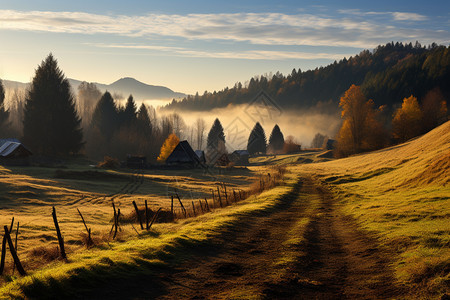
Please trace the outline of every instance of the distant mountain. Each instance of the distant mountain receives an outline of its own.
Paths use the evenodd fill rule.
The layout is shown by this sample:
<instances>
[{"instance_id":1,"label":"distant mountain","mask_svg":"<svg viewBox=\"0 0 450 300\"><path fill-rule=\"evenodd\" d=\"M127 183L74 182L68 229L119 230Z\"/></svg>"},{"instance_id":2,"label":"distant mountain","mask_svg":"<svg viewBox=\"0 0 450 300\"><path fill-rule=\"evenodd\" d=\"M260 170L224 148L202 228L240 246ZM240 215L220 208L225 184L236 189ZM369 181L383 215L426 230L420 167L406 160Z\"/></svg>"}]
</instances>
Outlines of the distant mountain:
<instances>
[{"instance_id":1,"label":"distant mountain","mask_svg":"<svg viewBox=\"0 0 450 300\"><path fill-rule=\"evenodd\" d=\"M121 94L126 99L131 93L135 100L152 100L177 99L185 97L187 94L175 92L167 87L161 86L149 85L141 82L133 78L126 77L118 80L110 84L95 83L99 89L103 92L107 90L111 93ZM6 89L12 90L17 88L20 89L24 89L30 84L7 80L3 80L3 83ZM77 92L78 87L82 81L68 78L75 95Z\"/></svg>"},{"instance_id":2,"label":"distant mountain","mask_svg":"<svg viewBox=\"0 0 450 300\"><path fill-rule=\"evenodd\" d=\"M171 99L176 98L174 99L182 98L187 95L183 93L175 92L167 87L161 86L149 85L141 82L133 78L127 77L118 80L108 85L107 84L95 83L99 89L103 92L107 90L111 93L116 93L120 94L126 99L131 93L135 100L140 100ZM72 79L68 79L75 92L82 81Z\"/></svg>"}]
</instances>

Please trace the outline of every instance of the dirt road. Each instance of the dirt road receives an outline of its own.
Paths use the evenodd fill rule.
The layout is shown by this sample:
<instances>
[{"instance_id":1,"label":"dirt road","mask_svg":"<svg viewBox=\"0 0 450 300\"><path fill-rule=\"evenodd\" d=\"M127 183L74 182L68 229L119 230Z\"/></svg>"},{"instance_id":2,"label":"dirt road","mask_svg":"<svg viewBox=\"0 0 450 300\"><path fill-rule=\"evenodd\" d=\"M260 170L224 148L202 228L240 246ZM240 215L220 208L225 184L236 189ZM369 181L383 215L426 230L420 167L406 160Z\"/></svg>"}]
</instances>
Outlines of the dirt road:
<instances>
[{"instance_id":1,"label":"dirt road","mask_svg":"<svg viewBox=\"0 0 450 300\"><path fill-rule=\"evenodd\" d=\"M164 293L159 299L332 299L380 299L401 297L403 290L396 285L387 259L390 255L379 248L375 239L360 231L352 220L343 216L333 202L333 198L326 189L306 178L301 178L290 193L281 199L275 210L263 215L249 217L244 226L225 233L214 242L219 246L215 252L186 261L174 272L164 279Z\"/></svg>"}]
</instances>

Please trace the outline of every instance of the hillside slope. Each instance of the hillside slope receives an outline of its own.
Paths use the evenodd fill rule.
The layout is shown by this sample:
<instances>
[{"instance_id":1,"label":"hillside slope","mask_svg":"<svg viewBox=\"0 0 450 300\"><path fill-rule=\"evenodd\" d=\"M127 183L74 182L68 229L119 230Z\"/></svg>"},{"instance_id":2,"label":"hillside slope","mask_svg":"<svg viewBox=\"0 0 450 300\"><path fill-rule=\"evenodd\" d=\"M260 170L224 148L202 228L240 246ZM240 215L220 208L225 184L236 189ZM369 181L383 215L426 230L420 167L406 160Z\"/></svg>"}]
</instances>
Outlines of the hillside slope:
<instances>
[{"instance_id":1,"label":"hillside slope","mask_svg":"<svg viewBox=\"0 0 450 300\"><path fill-rule=\"evenodd\" d=\"M429 294L444 293L450 279L450 125L450 121L426 134L403 144L370 153L328 162L301 166L297 171L309 174L327 189L331 191L340 210L355 220L361 229L376 235L380 242L380 246L393 251L395 275L398 280L417 289L418 294L423 293L421 297L427 298Z\"/></svg>"}]
</instances>

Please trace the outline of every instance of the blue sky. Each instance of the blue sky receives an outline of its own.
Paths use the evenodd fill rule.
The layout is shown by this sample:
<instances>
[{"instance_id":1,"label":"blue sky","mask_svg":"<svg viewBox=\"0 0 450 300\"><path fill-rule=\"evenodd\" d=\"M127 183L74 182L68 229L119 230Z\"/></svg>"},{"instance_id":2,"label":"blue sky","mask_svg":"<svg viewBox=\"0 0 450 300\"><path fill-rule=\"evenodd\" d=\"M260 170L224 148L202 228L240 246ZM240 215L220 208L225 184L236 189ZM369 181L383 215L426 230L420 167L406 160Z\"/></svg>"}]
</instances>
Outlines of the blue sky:
<instances>
[{"instance_id":1,"label":"blue sky","mask_svg":"<svg viewBox=\"0 0 450 300\"><path fill-rule=\"evenodd\" d=\"M150 84L163 85L177 91L189 93L218 90L257 75L278 71L289 73L293 68L312 69L391 41L413 42L417 40L424 44L435 42L446 45L450 44L450 1L276 1L172 1L39 1L0 1L0 78L25 82L31 79L37 66L48 53L52 52L67 76L75 79L105 83L110 83L120 78L129 76Z\"/></svg>"}]
</instances>

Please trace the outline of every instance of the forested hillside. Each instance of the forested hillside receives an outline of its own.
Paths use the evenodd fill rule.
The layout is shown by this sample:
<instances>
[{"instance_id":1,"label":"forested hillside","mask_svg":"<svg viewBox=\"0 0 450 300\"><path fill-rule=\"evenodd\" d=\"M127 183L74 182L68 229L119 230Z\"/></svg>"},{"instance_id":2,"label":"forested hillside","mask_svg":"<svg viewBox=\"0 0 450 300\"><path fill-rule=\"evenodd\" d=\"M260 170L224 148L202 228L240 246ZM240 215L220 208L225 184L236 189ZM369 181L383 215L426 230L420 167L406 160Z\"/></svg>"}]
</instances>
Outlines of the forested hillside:
<instances>
[{"instance_id":1,"label":"forested hillside","mask_svg":"<svg viewBox=\"0 0 450 300\"><path fill-rule=\"evenodd\" d=\"M342 94L349 88L351 84L360 85L366 97L373 99L377 106L386 105L390 107L400 104L404 98L413 95L420 99L429 91L438 86L448 100L450 93L450 62L449 47L433 44L426 47L416 44L389 43L378 47L372 51L366 50L357 55L314 70L303 71L294 69L290 74L286 76L278 72L272 76L259 76L252 78L245 85L238 81L233 88L226 88L218 92L206 92L202 95L189 96L180 101L173 101L165 109L184 110L207 110L220 107L225 107L231 103L236 104L248 103L262 90L266 91L280 106L292 108L308 108L317 106L326 107L336 107Z\"/></svg>"}]
</instances>

